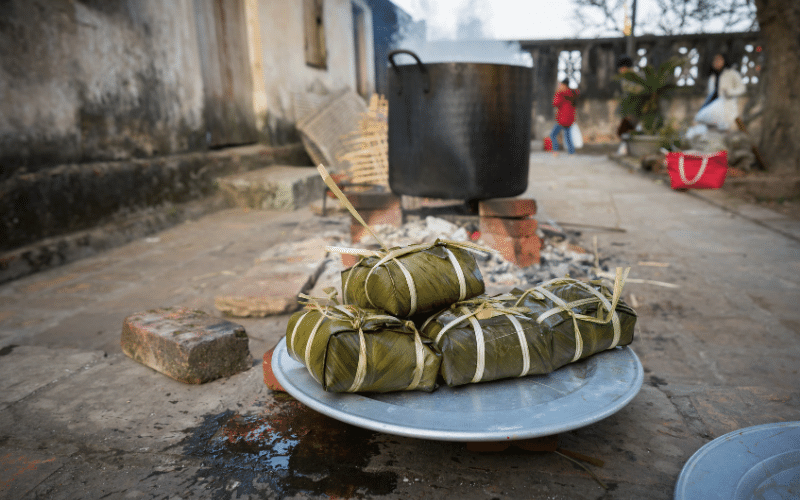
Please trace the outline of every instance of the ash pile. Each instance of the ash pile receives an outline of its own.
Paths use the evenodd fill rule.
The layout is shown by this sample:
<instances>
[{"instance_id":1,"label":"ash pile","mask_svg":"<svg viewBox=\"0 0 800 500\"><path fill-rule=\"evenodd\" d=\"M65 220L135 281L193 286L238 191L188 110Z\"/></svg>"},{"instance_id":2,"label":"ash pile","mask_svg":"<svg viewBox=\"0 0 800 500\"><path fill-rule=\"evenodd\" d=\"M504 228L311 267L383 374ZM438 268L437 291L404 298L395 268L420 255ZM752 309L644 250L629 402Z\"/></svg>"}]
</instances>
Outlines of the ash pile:
<instances>
[{"instance_id":1,"label":"ash pile","mask_svg":"<svg viewBox=\"0 0 800 500\"><path fill-rule=\"evenodd\" d=\"M610 257L598 258L596 254L578 245L577 240L581 234L574 231L566 231L552 223L540 224L537 234L541 239L540 262L526 267L521 267L504 259L499 253L483 254L476 253L475 257L488 288L526 287L552 279L568 276L580 280L598 279L623 264ZM429 216L423 219L407 222L398 227L385 224L373 225L373 231L388 247L404 246L433 241L438 238L454 241L472 241L489 248L480 238L477 222L453 222L440 218ZM371 236L366 236L358 247L378 249L378 245ZM355 246L348 242L341 242L341 246Z\"/></svg>"}]
</instances>

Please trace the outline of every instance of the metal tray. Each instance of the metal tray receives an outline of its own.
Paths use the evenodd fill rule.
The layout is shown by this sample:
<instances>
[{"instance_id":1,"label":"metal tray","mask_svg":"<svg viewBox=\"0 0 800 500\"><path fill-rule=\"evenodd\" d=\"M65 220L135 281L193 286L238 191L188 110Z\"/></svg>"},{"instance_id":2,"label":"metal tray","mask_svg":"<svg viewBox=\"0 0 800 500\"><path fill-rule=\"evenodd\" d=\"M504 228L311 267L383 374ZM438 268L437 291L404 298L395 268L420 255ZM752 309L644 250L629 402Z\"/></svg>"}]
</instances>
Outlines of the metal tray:
<instances>
[{"instance_id":1,"label":"metal tray","mask_svg":"<svg viewBox=\"0 0 800 500\"><path fill-rule=\"evenodd\" d=\"M737 500L757 498L761 499L784 500L800 498L800 422L785 422L750 427L726 434L708 443L697 451L685 465L678 479L674 496L674 500L706 499Z\"/></svg>"},{"instance_id":2,"label":"metal tray","mask_svg":"<svg viewBox=\"0 0 800 500\"><path fill-rule=\"evenodd\" d=\"M601 352L577 363L570 364L546 376L534 376L468 385L452 388L443 386L431 393L417 392L369 393L327 393L310 375L304 366L289 356L283 339L273 353L272 365L275 376L288 393L312 409L338 420L357 426L385 433L432 440L473 442L527 439L556 434L589 425L613 414L629 403L640 390L643 379L643 368L636 354L628 347Z\"/></svg>"}]
</instances>

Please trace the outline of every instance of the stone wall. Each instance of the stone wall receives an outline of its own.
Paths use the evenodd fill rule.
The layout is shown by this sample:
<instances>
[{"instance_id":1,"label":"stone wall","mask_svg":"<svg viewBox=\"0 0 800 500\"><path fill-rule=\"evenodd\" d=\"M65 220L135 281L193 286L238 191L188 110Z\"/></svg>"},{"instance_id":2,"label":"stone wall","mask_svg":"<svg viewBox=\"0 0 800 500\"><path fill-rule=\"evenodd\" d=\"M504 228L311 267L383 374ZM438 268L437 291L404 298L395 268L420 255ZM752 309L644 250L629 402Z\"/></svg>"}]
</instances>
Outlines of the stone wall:
<instances>
[{"instance_id":1,"label":"stone wall","mask_svg":"<svg viewBox=\"0 0 800 500\"><path fill-rule=\"evenodd\" d=\"M597 39L520 41L522 49L531 53L534 61L534 104L533 109L534 137L540 139L549 133L555 120L552 98L557 82L566 77L582 92L576 117L587 142L616 142L615 130L619 122L618 109L620 86L616 78L616 58L625 52L626 42L624 38ZM683 62L676 78L679 88L672 100L667 105L667 117L679 125L690 122L705 98L711 60L717 52L726 52L742 73L749 88L747 95L740 100L740 107L749 109L758 98L764 54L758 32L637 37L635 45L634 63L638 68L650 63L656 66L673 57L681 58Z\"/></svg>"},{"instance_id":2,"label":"stone wall","mask_svg":"<svg viewBox=\"0 0 800 500\"><path fill-rule=\"evenodd\" d=\"M0 3L0 251L9 250L41 240L87 229L135 211L170 203L182 203L205 196L214 191L214 176L249 168L250 164L220 162L209 149L256 142L259 138L293 148L298 138L293 133L295 116L290 96L293 90L335 90L356 85L352 0L324 0L324 35L327 47L327 68L315 68L305 64L303 1L267 0L51 0L8 0ZM306 155L291 154L291 162L311 163ZM251 162L254 169L266 162Z\"/></svg>"},{"instance_id":3,"label":"stone wall","mask_svg":"<svg viewBox=\"0 0 800 500\"><path fill-rule=\"evenodd\" d=\"M2 3L0 19L0 182L22 170L33 171L61 163L125 159L201 149L205 146L203 86L192 0L165 2L154 0L108 2L101 0L67 1L10 0Z\"/></svg>"},{"instance_id":4,"label":"stone wall","mask_svg":"<svg viewBox=\"0 0 800 500\"><path fill-rule=\"evenodd\" d=\"M205 139L208 147L219 147L257 142L258 138L253 104L254 84L250 66L250 48L246 25L245 6L242 0L194 0L194 17L197 28L197 47L202 75L204 100L203 107L206 130ZM172 46L170 50L181 49Z\"/></svg>"}]
</instances>

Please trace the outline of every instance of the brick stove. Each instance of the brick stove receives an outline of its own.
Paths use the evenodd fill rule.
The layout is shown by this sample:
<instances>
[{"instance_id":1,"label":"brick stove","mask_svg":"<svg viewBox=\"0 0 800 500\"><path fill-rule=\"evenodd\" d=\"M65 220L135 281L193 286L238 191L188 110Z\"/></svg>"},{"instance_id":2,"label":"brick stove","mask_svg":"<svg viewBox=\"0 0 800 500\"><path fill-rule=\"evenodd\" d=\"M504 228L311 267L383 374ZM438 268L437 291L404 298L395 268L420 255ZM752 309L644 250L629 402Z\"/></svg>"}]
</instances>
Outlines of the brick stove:
<instances>
[{"instance_id":1,"label":"brick stove","mask_svg":"<svg viewBox=\"0 0 800 500\"><path fill-rule=\"evenodd\" d=\"M538 225L534 218L537 208L535 200L522 198L499 198L480 201L478 205L479 227L481 238L485 244L498 251L504 259L520 267L526 267L540 262L540 253L542 241L536 233ZM368 225L386 224L400 228L404 220L400 197L390 192L380 192L368 191L360 193L347 193L347 197ZM352 215L350 233L352 243L360 243L367 235L367 231ZM346 265L353 265L357 258L353 256L343 256Z\"/></svg>"},{"instance_id":2,"label":"brick stove","mask_svg":"<svg viewBox=\"0 0 800 500\"><path fill-rule=\"evenodd\" d=\"M538 226L537 221L533 217L536 213L536 202L532 199L510 198L484 200L479 203L479 223L481 238L486 244L501 253L504 259L515 264L520 267L525 267L539 263L542 242L536 232Z\"/></svg>"}]
</instances>

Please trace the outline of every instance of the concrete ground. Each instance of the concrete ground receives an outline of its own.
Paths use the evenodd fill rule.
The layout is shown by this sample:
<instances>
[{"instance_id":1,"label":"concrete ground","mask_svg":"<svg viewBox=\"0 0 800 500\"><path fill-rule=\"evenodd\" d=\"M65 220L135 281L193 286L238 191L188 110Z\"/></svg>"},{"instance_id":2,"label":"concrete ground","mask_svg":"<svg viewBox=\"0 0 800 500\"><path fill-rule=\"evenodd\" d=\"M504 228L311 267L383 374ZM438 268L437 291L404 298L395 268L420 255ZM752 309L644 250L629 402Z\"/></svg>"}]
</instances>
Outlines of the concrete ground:
<instances>
[{"instance_id":1,"label":"concrete ground","mask_svg":"<svg viewBox=\"0 0 800 500\"><path fill-rule=\"evenodd\" d=\"M585 465L607 489L582 467L554 453L527 451L514 447L494 453L472 451L463 443L422 440L377 433L343 424L310 410L283 393L271 392L262 381L261 356L284 336L288 316L234 321L246 326L255 363L249 371L200 386L183 385L127 358L118 345L123 318L137 311L181 304L214 312L214 291L243 274L263 250L279 242L305 239L347 222L342 216L322 219L305 209L289 213L231 210L216 213L104 253L0 286L0 498L424 498L671 499L679 472L691 455L710 440L736 429L772 422L800 420L800 221L732 199L723 193L674 192L661 180L630 170L602 156L533 154L528 195L538 199L541 221L551 220L582 233L578 242L612 264L632 266L631 277L676 285L628 282L623 295L640 315L633 347L645 369L645 384L632 402L612 417L558 436L560 449L594 459Z\"/></svg>"}]
</instances>

